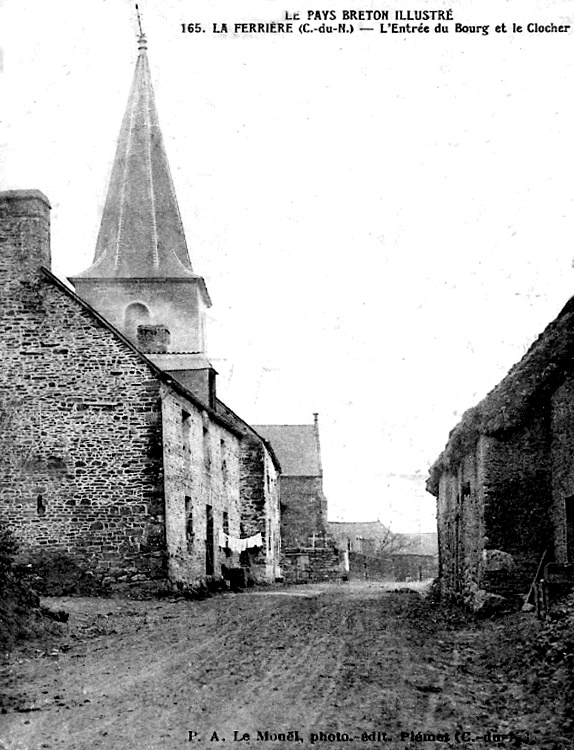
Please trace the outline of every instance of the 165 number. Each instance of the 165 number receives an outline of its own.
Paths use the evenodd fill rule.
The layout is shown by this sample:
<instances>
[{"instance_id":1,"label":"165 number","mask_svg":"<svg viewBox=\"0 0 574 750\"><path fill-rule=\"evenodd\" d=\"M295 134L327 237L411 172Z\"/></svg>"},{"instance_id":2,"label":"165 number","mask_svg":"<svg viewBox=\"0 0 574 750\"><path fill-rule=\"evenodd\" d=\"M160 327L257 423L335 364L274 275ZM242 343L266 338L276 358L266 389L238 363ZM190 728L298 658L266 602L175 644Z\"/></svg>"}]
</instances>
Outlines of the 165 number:
<instances>
[{"instance_id":1,"label":"165 number","mask_svg":"<svg viewBox=\"0 0 574 750\"><path fill-rule=\"evenodd\" d=\"M201 33L203 30L200 23L181 23L181 29L182 33Z\"/></svg>"}]
</instances>

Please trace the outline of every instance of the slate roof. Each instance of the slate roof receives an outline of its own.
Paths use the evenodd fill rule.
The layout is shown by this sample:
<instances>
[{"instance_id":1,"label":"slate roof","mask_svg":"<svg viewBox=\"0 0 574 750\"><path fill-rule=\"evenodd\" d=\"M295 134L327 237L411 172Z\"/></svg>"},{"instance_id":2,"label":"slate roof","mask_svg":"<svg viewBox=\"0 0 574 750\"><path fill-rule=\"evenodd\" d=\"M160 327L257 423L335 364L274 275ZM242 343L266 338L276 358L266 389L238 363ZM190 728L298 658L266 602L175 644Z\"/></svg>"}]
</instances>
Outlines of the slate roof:
<instances>
[{"instance_id":1,"label":"slate roof","mask_svg":"<svg viewBox=\"0 0 574 750\"><path fill-rule=\"evenodd\" d=\"M282 468L278 458L270 442L257 432L255 428L240 417L228 406L217 397L215 400L215 410L225 418L229 422L242 432L243 435L252 435L263 443L268 451L271 457L278 474L282 472Z\"/></svg>"},{"instance_id":2,"label":"slate roof","mask_svg":"<svg viewBox=\"0 0 574 750\"><path fill-rule=\"evenodd\" d=\"M176 278L194 278L178 205L156 110L148 60L145 37L141 36L139 42L139 53L127 106L123 118L92 266L77 278L138 278L153 277Z\"/></svg>"},{"instance_id":3,"label":"slate roof","mask_svg":"<svg viewBox=\"0 0 574 750\"><path fill-rule=\"evenodd\" d=\"M282 476L295 476L318 477L322 476L320 450L316 425L254 425L253 429L261 436L271 443L282 467Z\"/></svg>"}]
</instances>

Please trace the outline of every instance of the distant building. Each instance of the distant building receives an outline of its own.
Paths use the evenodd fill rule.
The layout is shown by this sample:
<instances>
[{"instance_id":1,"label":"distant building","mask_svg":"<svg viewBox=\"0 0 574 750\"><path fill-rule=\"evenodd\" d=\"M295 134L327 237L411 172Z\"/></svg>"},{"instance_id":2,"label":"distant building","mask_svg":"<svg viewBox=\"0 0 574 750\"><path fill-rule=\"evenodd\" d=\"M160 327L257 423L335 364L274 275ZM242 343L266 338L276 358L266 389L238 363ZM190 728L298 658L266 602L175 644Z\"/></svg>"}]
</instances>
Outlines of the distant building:
<instances>
[{"instance_id":1,"label":"distant building","mask_svg":"<svg viewBox=\"0 0 574 750\"><path fill-rule=\"evenodd\" d=\"M281 512L282 562L283 573L288 580L337 578L341 575L342 565L341 555L334 541L328 534L327 521L327 501L323 489L323 476L319 432L318 414L314 414L313 424L301 425L258 425L253 428L269 442L278 458L281 466L280 486Z\"/></svg>"},{"instance_id":2,"label":"distant building","mask_svg":"<svg viewBox=\"0 0 574 750\"><path fill-rule=\"evenodd\" d=\"M313 424L301 425L257 425L253 428L272 445L281 465L281 523L282 539L284 547L308 546L314 537L324 536L326 532L327 510L327 501L323 491L323 474L320 448L318 415L315 415Z\"/></svg>"},{"instance_id":3,"label":"distant building","mask_svg":"<svg viewBox=\"0 0 574 750\"><path fill-rule=\"evenodd\" d=\"M475 605L492 593L516 599L527 593L535 578L543 576L546 563L574 563L574 368L574 299L569 302L501 382L476 406L466 412L460 422L451 432L445 449L431 469L427 489L437 498L440 577L443 593Z\"/></svg>"},{"instance_id":4,"label":"distant building","mask_svg":"<svg viewBox=\"0 0 574 750\"><path fill-rule=\"evenodd\" d=\"M435 577L438 573L438 549L436 533L394 533L379 521L372 522L329 522L328 529L340 548L349 550L349 566L352 577L359 578L374 578L393 581L420 580Z\"/></svg>"},{"instance_id":5,"label":"distant building","mask_svg":"<svg viewBox=\"0 0 574 750\"><path fill-rule=\"evenodd\" d=\"M414 580L423 580L437 577L439 569L438 562L438 539L436 531L429 533L400 533L396 535L396 542L391 553L393 568L393 579L399 581Z\"/></svg>"},{"instance_id":6,"label":"distant building","mask_svg":"<svg viewBox=\"0 0 574 750\"><path fill-rule=\"evenodd\" d=\"M393 536L388 528L379 521L372 522L328 522L328 531L340 547L349 551L371 556L389 549Z\"/></svg>"}]
</instances>

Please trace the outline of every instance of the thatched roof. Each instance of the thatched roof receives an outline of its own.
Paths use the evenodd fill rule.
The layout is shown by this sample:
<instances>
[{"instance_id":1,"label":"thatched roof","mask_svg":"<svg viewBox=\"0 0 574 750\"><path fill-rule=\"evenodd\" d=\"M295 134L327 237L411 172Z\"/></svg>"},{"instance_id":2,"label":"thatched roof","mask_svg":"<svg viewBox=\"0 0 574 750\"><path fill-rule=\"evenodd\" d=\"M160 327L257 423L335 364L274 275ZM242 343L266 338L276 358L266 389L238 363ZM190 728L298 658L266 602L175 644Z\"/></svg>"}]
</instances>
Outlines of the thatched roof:
<instances>
[{"instance_id":1,"label":"thatched roof","mask_svg":"<svg viewBox=\"0 0 574 750\"><path fill-rule=\"evenodd\" d=\"M451 432L445 449L431 468L426 489L434 495L438 495L438 482L442 471L453 470L474 447L481 435L502 437L522 427L559 385L567 372L571 371L574 364L574 296L568 302L557 317L534 342L521 360L509 372L505 377L481 402L464 413L462 419Z\"/></svg>"}]
</instances>

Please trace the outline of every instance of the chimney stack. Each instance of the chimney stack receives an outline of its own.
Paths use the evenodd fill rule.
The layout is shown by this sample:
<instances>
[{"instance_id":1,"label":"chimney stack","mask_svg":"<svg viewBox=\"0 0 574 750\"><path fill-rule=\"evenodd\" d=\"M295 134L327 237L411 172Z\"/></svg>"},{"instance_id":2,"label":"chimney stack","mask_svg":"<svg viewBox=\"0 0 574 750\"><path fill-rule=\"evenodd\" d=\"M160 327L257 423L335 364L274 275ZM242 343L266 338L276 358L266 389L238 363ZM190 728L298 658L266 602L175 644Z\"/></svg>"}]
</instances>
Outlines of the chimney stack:
<instances>
[{"instance_id":1,"label":"chimney stack","mask_svg":"<svg viewBox=\"0 0 574 750\"><path fill-rule=\"evenodd\" d=\"M137 345L140 350L145 353L166 353L169 351L170 337L170 332L165 325L158 324L156 325L146 324L137 326Z\"/></svg>"},{"instance_id":2,"label":"chimney stack","mask_svg":"<svg viewBox=\"0 0 574 750\"><path fill-rule=\"evenodd\" d=\"M10 190L0 192L0 281L5 282L11 280L25 280L32 281L38 274L41 267L51 268L50 238L50 204L45 195L38 190Z\"/></svg>"}]
</instances>

